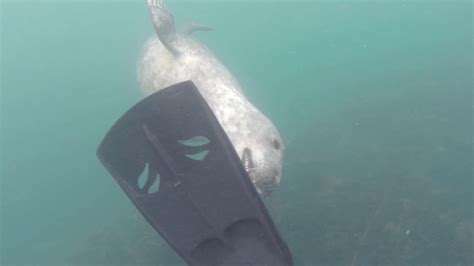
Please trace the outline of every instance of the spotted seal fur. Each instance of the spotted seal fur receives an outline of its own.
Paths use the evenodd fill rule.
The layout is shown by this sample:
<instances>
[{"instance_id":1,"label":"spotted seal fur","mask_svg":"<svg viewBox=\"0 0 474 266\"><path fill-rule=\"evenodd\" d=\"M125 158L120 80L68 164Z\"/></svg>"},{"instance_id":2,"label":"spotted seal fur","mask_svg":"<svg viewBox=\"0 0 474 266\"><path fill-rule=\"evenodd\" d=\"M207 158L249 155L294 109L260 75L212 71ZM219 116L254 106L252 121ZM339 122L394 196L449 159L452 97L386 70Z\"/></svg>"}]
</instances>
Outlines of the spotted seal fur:
<instances>
[{"instance_id":1,"label":"spotted seal fur","mask_svg":"<svg viewBox=\"0 0 474 266\"><path fill-rule=\"evenodd\" d=\"M238 82L231 73L206 46L191 37L191 33L198 30L209 30L210 28L196 24L189 25L184 32L176 32L174 18L161 0L147 0L148 5L156 35L151 37L144 45L143 52L138 64L138 78L143 95L147 95L177 83L188 80L193 81L217 118L233 145L258 192L262 195L268 195L277 187L281 180L282 174L283 142L274 124L247 99Z\"/></svg>"}]
</instances>

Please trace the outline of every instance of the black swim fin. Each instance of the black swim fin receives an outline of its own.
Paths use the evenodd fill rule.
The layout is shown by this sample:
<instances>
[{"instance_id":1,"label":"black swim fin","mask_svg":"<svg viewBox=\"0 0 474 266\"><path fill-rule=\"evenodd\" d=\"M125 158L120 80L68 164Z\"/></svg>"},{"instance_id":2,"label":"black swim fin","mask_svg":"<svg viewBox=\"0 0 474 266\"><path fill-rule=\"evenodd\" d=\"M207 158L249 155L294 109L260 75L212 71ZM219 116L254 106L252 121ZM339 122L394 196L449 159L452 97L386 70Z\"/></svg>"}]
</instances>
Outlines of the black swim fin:
<instances>
[{"instance_id":1,"label":"black swim fin","mask_svg":"<svg viewBox=\"0 0 474 266\"><path fill-rule=\"evenodd\" d=\"M109 131L100 145L97 152L99 159L148 221L180 256L190 265L209 266L215 265L230 266L244 265L263 266L293 265L291 254L287 246L280 236L260 197L250 180L230 141L204 99L191 81L186 81L172 86L151 95L140 102L123 115Z\"/></svg>"}]
</instances>

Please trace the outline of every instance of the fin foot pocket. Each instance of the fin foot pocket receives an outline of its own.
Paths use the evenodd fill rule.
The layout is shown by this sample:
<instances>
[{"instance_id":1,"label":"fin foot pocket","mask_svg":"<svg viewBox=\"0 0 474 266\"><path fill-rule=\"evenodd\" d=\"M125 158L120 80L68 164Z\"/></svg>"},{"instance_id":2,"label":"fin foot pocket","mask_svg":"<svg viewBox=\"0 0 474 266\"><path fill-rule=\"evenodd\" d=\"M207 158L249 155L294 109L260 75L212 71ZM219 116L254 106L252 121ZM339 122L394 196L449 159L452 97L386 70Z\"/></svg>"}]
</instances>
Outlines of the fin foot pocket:
<instances>
[{"instance_id":1,"label":"fin foot pocket","mask_svg":"<svg viewBox=\"0 0 474 266\"><path fill-rule=\"evenodd\" d=\"M221 240L216 238L211 238L213 239L208 239L200 243L193 251L191 255L197 263L196 265L202 266L206 266L221 265L231 257L233 252L229 247L224 244Z\"/></svg>"}]
</instances>

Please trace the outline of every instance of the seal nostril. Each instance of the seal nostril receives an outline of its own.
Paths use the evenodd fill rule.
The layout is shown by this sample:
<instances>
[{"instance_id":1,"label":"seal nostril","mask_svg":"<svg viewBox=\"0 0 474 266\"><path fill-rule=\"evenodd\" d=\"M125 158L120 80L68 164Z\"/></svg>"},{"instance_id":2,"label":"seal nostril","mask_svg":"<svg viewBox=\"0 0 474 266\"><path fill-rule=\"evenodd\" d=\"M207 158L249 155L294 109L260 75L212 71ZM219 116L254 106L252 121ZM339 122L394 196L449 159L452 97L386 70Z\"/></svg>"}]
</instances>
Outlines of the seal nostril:
<instances>
[{"instance_id":1,"label":"seal nostril","mask_svg":"<svg viewBox=\"0 0 474 266\"><path fill-rule=\"evenodd\" d=\"M274 181L279 181L277 180L280 175L280 171L276 170L273 170L272 173L272 178L276 180Z\"/></svg>"}]
</instances>

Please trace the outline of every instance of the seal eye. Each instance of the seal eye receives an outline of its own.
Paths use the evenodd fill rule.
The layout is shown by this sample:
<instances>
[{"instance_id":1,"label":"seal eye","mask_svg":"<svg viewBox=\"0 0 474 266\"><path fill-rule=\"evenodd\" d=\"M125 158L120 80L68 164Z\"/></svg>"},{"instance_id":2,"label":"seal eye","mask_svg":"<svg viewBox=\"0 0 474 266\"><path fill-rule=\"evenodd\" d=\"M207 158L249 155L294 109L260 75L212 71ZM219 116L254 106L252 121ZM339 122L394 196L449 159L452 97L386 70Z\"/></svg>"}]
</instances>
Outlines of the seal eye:
<instances>
[{"instance_id":1,"label":"seal eye","mask_svg":"<svg viewBox=\"0 0 474 266\"><path fill-rule=\"evenodd\" d=\"M272 145L273 143L274 148L278 150L280 149L280 145L281 146L279 141L275 139L274 138Z\"/></svg>"}]
</instances>

